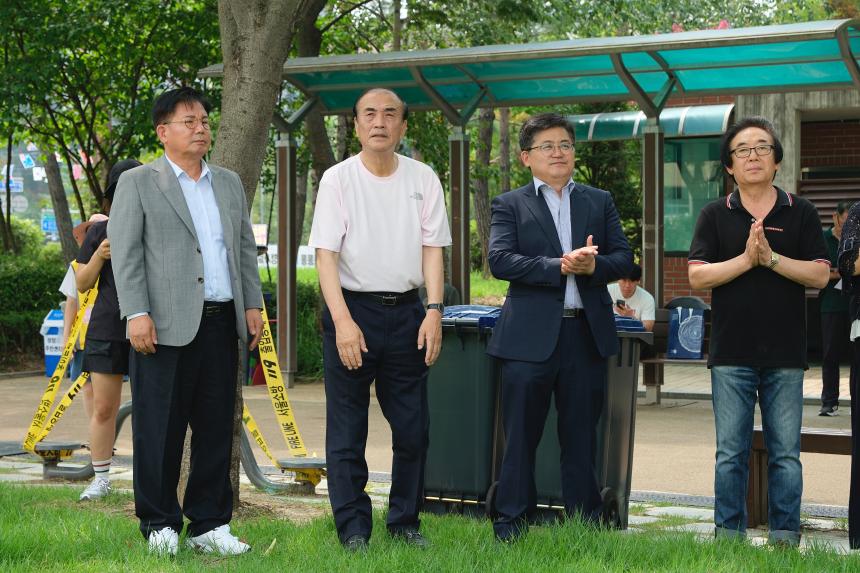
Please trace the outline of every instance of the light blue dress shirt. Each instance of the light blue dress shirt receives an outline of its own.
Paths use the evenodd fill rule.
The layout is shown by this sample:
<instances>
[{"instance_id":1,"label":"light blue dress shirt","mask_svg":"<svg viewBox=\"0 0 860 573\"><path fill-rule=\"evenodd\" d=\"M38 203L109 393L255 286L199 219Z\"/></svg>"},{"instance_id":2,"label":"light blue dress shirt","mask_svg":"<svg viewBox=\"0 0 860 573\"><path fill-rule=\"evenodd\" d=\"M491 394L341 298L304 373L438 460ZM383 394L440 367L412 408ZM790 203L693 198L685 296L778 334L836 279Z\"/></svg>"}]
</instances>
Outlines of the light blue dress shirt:
<instances>
[{"instance_id":1,"label":"light blue dress shirt","mask_svg":"<svg viewBox=\"0 0 860 573\"><path fill-rule=\"evenodd\" d=\"M204 274L204 300L222 302L232 300L233 296L222 224L211 181L212 175L205 161L201 160L202 170L200 178L196 181L164 155L176 175L191 215L203 258Z\"/></svg>"},{"instance_id":2,"label":"light blue dress shirt","mask_svg":"<svg viewBox=\"0 0 860 573\"><path fill-rule=\"evenodd\" d=\"M565 185L560 196L550 185L535 177L534 184L537 193L542 194L553 219L562 248L563 254L573 251L572 242L571 197L575 185L572 179ZM582 308L583 304L573 275L567 275L564 304L564 308Z\"/></svg>"}]
</instances>

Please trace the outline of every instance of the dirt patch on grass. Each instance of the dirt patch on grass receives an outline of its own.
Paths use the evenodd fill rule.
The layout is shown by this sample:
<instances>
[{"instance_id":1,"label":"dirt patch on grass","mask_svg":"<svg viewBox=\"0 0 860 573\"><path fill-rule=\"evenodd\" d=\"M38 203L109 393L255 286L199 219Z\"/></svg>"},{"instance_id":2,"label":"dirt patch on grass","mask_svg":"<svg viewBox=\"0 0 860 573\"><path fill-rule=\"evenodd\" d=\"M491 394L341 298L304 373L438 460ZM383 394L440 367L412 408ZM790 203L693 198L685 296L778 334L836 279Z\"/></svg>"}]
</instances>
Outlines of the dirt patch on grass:
<instances>
[{"instance_id":1,"label":"dirt patch on grass","mask_svg":"<svg viewBox=\"0 0 860 573\"><path fill-rule=\"evenodd\" d=\"M303 524L326 515L328 511L328 506L323 497L315 498L308 498L309 501L299 501L293 498L289 498L256 491L243 491L238 510L234 512L234 516L244 519L252 519L260 517L270 517L280 519L285 519L297 524Z\"/></svg>"}]
</instances>

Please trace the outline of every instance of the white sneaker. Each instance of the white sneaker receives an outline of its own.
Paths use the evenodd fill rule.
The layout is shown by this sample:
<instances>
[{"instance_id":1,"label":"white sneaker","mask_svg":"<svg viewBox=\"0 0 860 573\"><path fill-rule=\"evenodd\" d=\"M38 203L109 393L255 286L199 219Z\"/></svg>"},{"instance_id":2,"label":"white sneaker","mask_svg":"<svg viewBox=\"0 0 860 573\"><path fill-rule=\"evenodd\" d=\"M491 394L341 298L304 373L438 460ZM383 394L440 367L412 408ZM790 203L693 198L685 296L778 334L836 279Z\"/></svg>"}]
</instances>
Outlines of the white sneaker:
<instances>
[{"instance_id":1,"label":"white sneaker","mask_svg":"<svg viewBox=\"0 0 860 573\"><path fill-rule=\"evenodd\" d=\"M100 499L109 494L112 490L110 481L97 476L86 489L82 493L80 496L79 501L88 501Z\"/></svg>"},{"instance_id":2,"label":"white sneaker","mask_svg":"<svg viewBox=\"0 0 860 573\"><path fill-rule=\"evenodd\" d=\"M235 555L245 553L251 550L251 547L230 533L230 528L229 524L225 524L198 536L190 536L186 539L186 543L189 548L206 553L218 553L222 555Z\"/></svg>"},{"instance_id":3,"label":"white sneaker","mask_svg":"<svg viewBox=\"0 0 860 573\"><path fill-rule=\"evenodd\" d=\"M178 553L179 540L179 536L177 532L169 527L151 532L148 539L148 544L149 552L161 556L174 556Z\"/></svg>"}]
</instances>

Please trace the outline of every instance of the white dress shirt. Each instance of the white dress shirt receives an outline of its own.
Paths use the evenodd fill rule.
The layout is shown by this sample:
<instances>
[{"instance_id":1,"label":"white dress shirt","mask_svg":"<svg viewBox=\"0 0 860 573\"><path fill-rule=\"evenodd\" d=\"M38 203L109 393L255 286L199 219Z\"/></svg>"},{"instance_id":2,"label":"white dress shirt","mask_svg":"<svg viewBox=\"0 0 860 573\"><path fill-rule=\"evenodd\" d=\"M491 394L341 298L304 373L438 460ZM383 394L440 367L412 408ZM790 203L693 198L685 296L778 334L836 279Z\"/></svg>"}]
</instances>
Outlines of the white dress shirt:
<instances>
[{"instance_id":1,"label":"white dress shirt","mask_svg":"<svg viewBox=\"0 0 860 573\"><path fill-rule=\"evenodd\" d=\"M201 177L196 181L165 155L178 180L191 215L203 258L204 274L204 300L221 302L233 299L226 249L224 242L222 224L211 181L212 175L205 161L201 159L202 167Z\"/></svg>"},{"instance_id":2,"label":"white dress shirt","mask_svg":"<svg viewBox=\"0 0 860 573\"><path fill-rule=\"evenodd\" d=\"M574 190L575 185L572 179L563 187L561 196L550 186L538 178L534 177L534 185L537 193L542 195L552 216L563 252L567 254L573 250L572 241L571 194ZM576 282L575 275L566 275L564 308L580 308L584 307Z\"/></svg>"}]
</instances>

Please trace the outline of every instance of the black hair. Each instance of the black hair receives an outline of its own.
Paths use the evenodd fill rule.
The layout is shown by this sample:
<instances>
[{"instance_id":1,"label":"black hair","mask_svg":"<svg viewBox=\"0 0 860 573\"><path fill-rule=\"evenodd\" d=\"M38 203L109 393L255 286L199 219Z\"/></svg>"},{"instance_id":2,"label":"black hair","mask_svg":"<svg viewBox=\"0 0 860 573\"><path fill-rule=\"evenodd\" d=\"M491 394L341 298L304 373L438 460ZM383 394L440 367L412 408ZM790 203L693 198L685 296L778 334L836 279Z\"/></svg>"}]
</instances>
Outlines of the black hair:
<instances>
[{"instance_id":1,"label":"black hair","mask_svg":"<svg viewBox=\"0 0 860 573\"><path fill-rule=\"evenodd\" d=\"M202 93L188 86L166 91L160 94L154 102L151 115L152 121L155 128L169 119L175 111L177 106L181 103L188 105L192 105L196 102L201 104L207 114L211 111L212 106Z\"/></svg>"},{"instance_id":2,"label":"black hair","mask_svg":"<svg viewBox=\"0 0 860 573\"><path fill-rule=\"evenodd\" d=\"M566 130L570 136L571 142L575 142L575 132L573 127L568 120L559 114L555 113L543 113L531 117L521 126L519 137L519 145L522 152L533 146L534 138L537 133L549 129L560 127Z\"/></svg>"},{"instance_id":3,"label":"black hair","mask_svg":"<svg viewBox=\"0 0 860 573\"><path fill-rule=\"evenodd\" d=\"M631 281L640 281L642 276L642 267L634 262L629 272L625 278Z\"/></svg>"},{"instance_id":4,"label":"black hair","mask_svg":"<svg viewBox=\"0 0 860 573\"><path fill-rule=\"evenodd\" d=\"M358 117L358 111L357 106L359 101L367 94L374 91L384 91L392 94L399 100L403 107L403 111L402 120L407 121L409 112L407 103L394 91L383 87L373 87L365 90L361 93L355 101L352 110L353 117L354 119Z\"/></svg>"},{"instance_id":5,"label":"black hair","mask_svg":"<svg viewBox=\"0 0 860 573\"><path fill-rule=\"evenodd\" d=\"M853 203L852 201L839 201L836 207L837 214L841 215L845 213L852 207Z\"/></svg>"},{"instance_id":6,"label":"black hair","mask_svg":"<svg viewBox=\"0 0 860 573\"><path fill-rule=\"evenodd\" d=\"M760 116L753 116L742 119L731 126L722 136L720 147L720 156L722 164L728 168L732 168L732 161L730 145L732 141L738 133L748 128L757 128L761 129L769 134L773 141L775 160L776 165L782 162L783 156L783 148L777 134L774 126L770 120Z\"/></svg>"}]
</instances>

